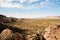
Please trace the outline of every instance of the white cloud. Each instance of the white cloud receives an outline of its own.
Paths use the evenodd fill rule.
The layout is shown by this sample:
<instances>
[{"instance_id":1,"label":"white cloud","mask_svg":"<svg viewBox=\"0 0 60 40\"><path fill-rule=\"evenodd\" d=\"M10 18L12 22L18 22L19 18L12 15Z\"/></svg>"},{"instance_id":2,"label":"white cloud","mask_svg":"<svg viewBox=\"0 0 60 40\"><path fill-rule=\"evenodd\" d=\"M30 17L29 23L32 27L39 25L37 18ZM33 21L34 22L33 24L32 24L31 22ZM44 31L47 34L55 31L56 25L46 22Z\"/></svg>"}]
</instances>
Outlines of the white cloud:
<instances>
[{"instance_id":1,"label":"white cloud","mask_svg":"<svg viewBox=\"0 0 60 40\"><path fill-rule=\"evenodd\" d=\"M41 8L46 7L53 6L55 4L47 1L46 2L42 2L40 3L40 7L43 7Z\"/></svg>"},{"instance_id":2,"label":"white cloud","mask_svg":"<svg viewBox=\"0 0 60 40\"><path fill-rule=\"evenodd\" d=\"M30 3L38 1L39 0L29 0L30 2Z\"/></svg>"},{"instance_id":3,"label":"white cloud","mask_svg":"<svg viewBox=\"0 0 60 40\"><path fill-rule=\"evenodd\" d=\"M28 0L20 0L20 3L23 3Z\"/></svg>"},{"instance_id":4,"label":"white cloud","mask_svg":"<svg viewBox=\"0 0 60 40\"><path fill-rule=\"evenodd\" d=\"M49 0L45 0L45 1L40 2L40 5L39 4L38 2L39 0L17 0L19 3L11 3L12 1L16 1L16 0L0 0L0 7L5 7L5 8L22 8L22 9L29 9L29 8L37 7L40 6L40 7L48 7L54 4L54 3L49 2ZM31 3L36 2L37 4L34 3L34 4L31 4ZM31 5L30 4L31 4ZM37 5L37 6L36 6Z\"/></svg>"},{"instance_id":5,"label":"white cloud","mask_svg":"<svg viewBox=\"0 0 60 40\"><path fill-rule=\"evenodd\" d=\"M13 8L22 8L24 6L20 4L16 4L6 3L1 3L0 6L2 7Z\"/></svg>"},{"instance_id":6,"label":"white cloud","mask_svg":"<svg viewBox=\"0 0 60 40\"><path fill-rule=\"evenodd\" d=\"M12 0L4 0L2 1L9 2L14 1Z\"/></svg>"},{"instance_id":7,"label":"white cloud","mask_svg":"<svg viewBox=\"0 0 60 40\"><path fill-rule=\"evenodd\" d=\"M10 3L12 0L4 0L6 1L2 0L0 2L0 7L12 8L22 8L24 6L21 4L14 3L16 4Z\"/></svg>"}]
</instances>

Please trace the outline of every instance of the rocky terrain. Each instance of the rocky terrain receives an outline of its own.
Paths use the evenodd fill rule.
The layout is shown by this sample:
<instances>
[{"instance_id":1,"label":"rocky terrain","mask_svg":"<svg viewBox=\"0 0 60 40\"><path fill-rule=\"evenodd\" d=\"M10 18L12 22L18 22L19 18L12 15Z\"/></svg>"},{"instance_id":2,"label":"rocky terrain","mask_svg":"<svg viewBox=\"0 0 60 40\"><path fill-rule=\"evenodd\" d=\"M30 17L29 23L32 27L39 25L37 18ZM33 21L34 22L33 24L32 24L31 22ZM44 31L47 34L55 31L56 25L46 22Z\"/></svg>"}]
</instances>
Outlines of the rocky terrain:
<instances>
[{"instance_id":1,"label":"rocky terrain","mask_svg":"<svg viewBox=\"0 0 60 40\"><path fill-rule=\"evenodd\" d=\"M60 17L49 17L53 19L47 19L49 20L43 19L22 19L24 18L20 19L19 19L11 17L7 17L3 15L0 15L0 40L60 40L60 18L59 20ZM55 18L56 18L56 19L55 20Z\"/></svg>"},{"instance_id":2,"label":"rocky terrain","mask_svg":"<svg viewBox=\"0 0 60 40\"><path fill-rule=\"evenodd\" d=\"M52 25L45 29L45 33L44 36L46 40L60 40L60 24L56 24L58 25Z\"/></svg>"},{"instance_id":3,"label":"rocky terrain","mask_svg":"<svg viewBox=\"0 0 60 40\"><path fill-rule=\"evenodd\" d=\"M14 22L12 23L16 22L17 19L15 18L9 18L3 15L0 15L1 16L0 19L1 17L0 22L0 40L41 40L39 39L44 40L45 40L42 34L41 36L40 33L36 33L32 34L32 35L28 33L30 31L27 29L22 29L18 28L15 26L8 25L6 24L10 23Z\"/></svg>"},{"instance_id":4,"label":"rocky terrain","mask_svg":"<svg viewBox=\"0 0 60 40\"><path fill-rule=\"evenodd\" d=\"M7 23L16 22L17 20L17 18L10 17L6 17L6 16L0 14L0 22Z\"/></svg>"},{"instance_id":5,"label":"rocky terrain","mask_svg":"<svg viewBox=\"0 0 60 40\"><path fill-rule=\"evenodd\" d=\"M45 37L44 39L43 35L38 32L34 34L31 34L33 35L26 33L29 31L26 29L20 29L16 27L14 27L1 23L0 24L0 40L45 40Z\"/></svg>"}]
</instances>

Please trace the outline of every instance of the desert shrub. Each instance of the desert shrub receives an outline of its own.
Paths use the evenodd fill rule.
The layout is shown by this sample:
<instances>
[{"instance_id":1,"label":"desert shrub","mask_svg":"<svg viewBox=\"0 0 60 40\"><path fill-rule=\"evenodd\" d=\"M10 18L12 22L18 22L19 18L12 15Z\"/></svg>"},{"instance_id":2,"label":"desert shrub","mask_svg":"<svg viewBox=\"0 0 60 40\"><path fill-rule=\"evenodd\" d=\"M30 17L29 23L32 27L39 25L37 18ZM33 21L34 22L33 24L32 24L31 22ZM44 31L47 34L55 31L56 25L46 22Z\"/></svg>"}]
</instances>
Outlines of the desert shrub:
<instances>
[{"instance_id":1,"label":"desert shrub","mask_svg":"<svg viewBox=\"0 0 60 40\"><path fill-rule=\"evenodd\" d=\"M19 33L13 33L11 40L23 40L23 35Z\"/></svg>"}]
</instances>

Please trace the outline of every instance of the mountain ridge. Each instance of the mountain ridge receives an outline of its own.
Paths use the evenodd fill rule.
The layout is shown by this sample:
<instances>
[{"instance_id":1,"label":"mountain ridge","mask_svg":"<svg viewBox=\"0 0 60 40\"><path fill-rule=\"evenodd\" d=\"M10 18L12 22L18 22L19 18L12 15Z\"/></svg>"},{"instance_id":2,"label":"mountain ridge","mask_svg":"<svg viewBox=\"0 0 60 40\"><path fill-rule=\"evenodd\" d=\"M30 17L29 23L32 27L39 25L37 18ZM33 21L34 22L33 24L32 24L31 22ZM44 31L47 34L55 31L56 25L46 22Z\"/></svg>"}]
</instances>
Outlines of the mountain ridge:
<instances>
[{"instance_id":1,"label":"mountain ridge","mask_svg":"<svg viewBox=\"0 0 60 40\"><path fill-rule=\"evenodd\" d=\"M60 16L44 16L46 17L41 17L41 19L60 19Z\"/></svg>"}]
</instances>

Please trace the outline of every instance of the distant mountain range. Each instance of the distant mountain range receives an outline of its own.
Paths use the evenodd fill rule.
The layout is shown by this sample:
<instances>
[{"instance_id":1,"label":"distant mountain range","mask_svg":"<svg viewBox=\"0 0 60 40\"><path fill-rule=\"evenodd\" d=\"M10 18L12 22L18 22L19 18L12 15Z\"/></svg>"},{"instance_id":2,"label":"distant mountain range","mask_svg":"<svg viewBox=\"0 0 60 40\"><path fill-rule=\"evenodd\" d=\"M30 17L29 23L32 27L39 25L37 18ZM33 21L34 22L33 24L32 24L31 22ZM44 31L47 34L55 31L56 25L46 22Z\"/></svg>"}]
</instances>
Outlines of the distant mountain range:
<instances>
[{"instance_id":1,"label":"distant mountain range","mask_svg":"<svg viewBox=\"0 0 60 40\"><path fill-rule=\"evenodd\" d=\"M60 19L60 16L47 16L45 17L41 17L41 19Z\"/></svg>"},{"instance_id":2,"label":"distant mountain range","mask_svg":"<svg viewBox=\"0 0 60 40\"><path fill-rule=\"evenodd\" d=\"M1 15L0 13L0 22L6 22L7 23L11 22L15 22L22 19L23 21L25 18L21 19L23 18L19 18L9 17L4 16L6 15ZM60 16L47 16L45 17L41 17L36 19L59 19L60 19ZM29 19L31 20L33 19L31 18ZM33 18L34 19L35 21L35 18ZM27 18L28 19L30 18Z\"/></svg>"}]
</instances>

